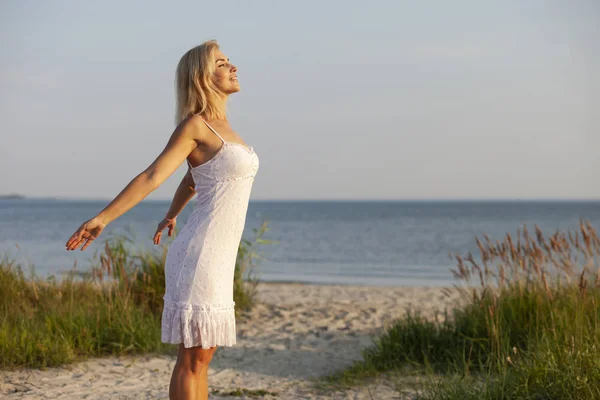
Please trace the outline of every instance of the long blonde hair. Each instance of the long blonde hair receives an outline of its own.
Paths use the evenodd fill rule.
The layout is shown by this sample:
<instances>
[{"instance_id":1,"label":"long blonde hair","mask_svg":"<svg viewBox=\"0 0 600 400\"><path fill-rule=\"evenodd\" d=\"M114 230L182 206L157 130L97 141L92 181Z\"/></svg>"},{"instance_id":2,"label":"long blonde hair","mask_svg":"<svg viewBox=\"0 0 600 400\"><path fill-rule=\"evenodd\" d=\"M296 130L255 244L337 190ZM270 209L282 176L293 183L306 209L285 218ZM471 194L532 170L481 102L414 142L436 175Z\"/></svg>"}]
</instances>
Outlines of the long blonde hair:
<instances>
[{"instance_id":1,"label":"long blonde hair","mask_svg":"<svg viewBox=\"0 0 600 400\"><path fill-rule=\"evenodd\" d=\"M181 58L177 66L175 87L176 97L176 103L175 124L177 125L186 118L194 114L202 114L207 120L218 119L223 119L226 117L217 105L223 93L215 86L211 77L215 69L213 61L213 52L220 48L216 40L209 40L187 51Z\"/></svg>"}]
</instances>

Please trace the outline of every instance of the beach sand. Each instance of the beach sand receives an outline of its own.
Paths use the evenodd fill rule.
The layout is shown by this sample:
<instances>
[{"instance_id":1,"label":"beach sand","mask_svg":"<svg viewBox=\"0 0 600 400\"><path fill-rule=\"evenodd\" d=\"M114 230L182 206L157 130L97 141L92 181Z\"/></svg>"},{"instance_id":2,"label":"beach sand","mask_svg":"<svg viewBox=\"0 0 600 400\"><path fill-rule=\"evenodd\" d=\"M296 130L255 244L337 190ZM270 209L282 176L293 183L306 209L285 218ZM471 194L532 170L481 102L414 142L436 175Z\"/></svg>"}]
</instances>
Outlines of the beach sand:
<instances>
[{"instance_id":1,"label":"beach sand","mask_svg":"<svg viewBox=\"0 0 600 400\"><path fill-rule=\"evenodd\" d=\"M230 396L224 394L238 388L276 392L276 396L267 395L263 398L282 399L383 399L400 398L398 392L385 381L343 391L325 391L314 388L310 379L342 369L361 357L361 350L370 345L373 337L377 335L395 319L403 316L407 308L418 309L425 316L434 317L435 311L450 307L459 296L454 290L451 296L445 295L441 287L397 287L329 285L317 285L294 283L263 283L258 284L259 303L252 311L241 316L237 323L237 344L233 347L221 347L217 349L209 368L209 399L242 399L250 396ZM17 371L1 371L0 397L10 399L16 398L37 399L167 399L170 376L175 360L172 356L101 357L47 370L26 369Z\"/></svg>"}]
</instances>

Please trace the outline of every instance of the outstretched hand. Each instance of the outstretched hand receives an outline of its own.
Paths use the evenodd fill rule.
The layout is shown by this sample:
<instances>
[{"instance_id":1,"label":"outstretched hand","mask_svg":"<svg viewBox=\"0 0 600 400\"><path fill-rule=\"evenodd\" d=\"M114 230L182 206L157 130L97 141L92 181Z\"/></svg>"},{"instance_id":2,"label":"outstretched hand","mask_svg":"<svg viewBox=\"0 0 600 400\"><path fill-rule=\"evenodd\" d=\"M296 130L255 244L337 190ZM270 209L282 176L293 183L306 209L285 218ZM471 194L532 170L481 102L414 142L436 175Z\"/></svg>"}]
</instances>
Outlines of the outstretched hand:
<instances>
[{"instance_id":1,"label":"outstretched hand","mask_svg":"<svg viewBox=\"0 0 600 400\"><path fill-rule=\"evenodd\" d=\"M176 224L176 219L169 220L165 218L159 223L155 234L153 240L154 244L156 245L160 244L161 237L162 235L162 231L166 228L168 228L168 236L171 237L175 228Z\"/></svg>"},{"instance_id":2,"label":"outstretched hand","mask_svg":"<svg viewBox=\"0 0 600 400\"><path fill-rule=\"evenodd\" d=\"M88 247L90 243L98 237L106 226L106 224L101 221L96 217L94 217L81 225L69 239L66 244L66 250L74 250L83 244L82 251Z\"/></svg>"}]
</instances>

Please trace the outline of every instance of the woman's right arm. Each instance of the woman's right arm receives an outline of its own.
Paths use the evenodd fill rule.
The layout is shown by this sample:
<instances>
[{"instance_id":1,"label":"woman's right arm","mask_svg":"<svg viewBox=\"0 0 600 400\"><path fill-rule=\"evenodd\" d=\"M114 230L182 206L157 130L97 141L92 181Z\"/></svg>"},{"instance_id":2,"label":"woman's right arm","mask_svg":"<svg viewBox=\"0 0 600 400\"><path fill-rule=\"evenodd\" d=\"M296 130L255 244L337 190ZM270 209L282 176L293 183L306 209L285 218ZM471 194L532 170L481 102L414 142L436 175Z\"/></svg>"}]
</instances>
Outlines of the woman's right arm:
<instances>
[{"instance_id":1,"label":"woman's right arm","mask_svg":"<svg viewBox=\"0 0 600 400\"><path fill-rule=\"evenodd\" d=\"M200 129L204 129L203 124L196 119L191 118L178 125L164 149L150 166L132 180L98 215L82 224L69 239L66 244L66 250L74 250L81 246L81 250L87 248L91 242L97 238L107 224L119 217L137 204L158 187L182 164L193 149L197 147L197 140L199 136Z\"/></svg>"}]
</instances>

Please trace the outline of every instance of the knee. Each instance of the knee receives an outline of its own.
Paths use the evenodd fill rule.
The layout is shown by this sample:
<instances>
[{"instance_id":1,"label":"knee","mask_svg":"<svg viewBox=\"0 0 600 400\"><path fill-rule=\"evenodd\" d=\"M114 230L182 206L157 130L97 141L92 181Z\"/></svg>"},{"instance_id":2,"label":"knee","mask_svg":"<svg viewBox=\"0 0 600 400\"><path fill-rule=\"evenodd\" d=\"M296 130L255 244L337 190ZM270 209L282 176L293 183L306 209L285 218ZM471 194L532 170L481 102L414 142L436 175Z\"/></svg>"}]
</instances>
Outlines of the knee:
<instances>
[{"instance_id":1,"label":"knee","mask_svg":"<svg viewBox=\"0 0 600 400\"><path fill-rule=\"evenodd\" d=\"M192 359L188 365L187 368L189 371L195 374L198 373L202 373L207 372L209 368L210 360L208 359Z\"/></svg>"},{"instance_id":2,"label":"knee","mask_svg":"<svg viewBox=\"0 0 600 400\"><path fill-rule=\"evenodd\" d=\"M208 370L210 362L211 362L212 358L212 353L208 354L203 354L191 357L191 371L196 372Z\"/></svg>"},{"instance_id":3,"label":"knee","mask_svg":"<svg viewBox=\"0 0 600 400\"><path fill-rule=\"evenodd\" d=\"M178 360L183 367L194 373L203 372L207 371L209 367L211 361L216 348L207 349L203 349L200 347L194 347L192 348L184 349L180 349L180 354Z\"/></svg>"}]
</instances>

